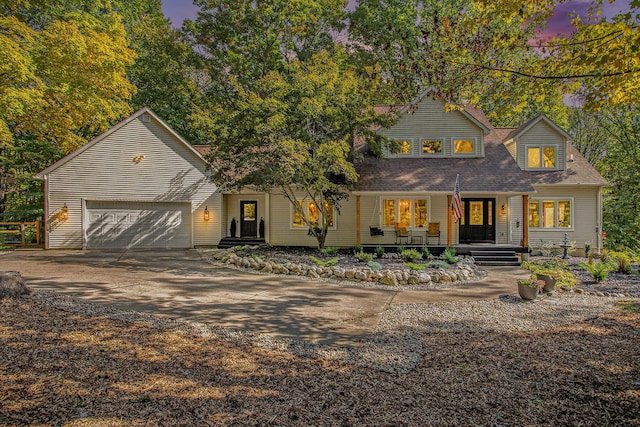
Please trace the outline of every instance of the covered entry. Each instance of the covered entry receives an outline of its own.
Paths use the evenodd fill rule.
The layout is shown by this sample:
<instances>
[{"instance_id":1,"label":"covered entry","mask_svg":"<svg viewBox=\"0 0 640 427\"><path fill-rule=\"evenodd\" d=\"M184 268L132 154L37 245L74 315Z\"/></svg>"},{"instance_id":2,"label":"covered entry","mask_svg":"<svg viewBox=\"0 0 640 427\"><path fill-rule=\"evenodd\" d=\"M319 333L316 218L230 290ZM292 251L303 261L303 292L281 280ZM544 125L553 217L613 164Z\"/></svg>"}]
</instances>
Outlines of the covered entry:
<instances>
[{"instance_id":1,"label":"covered entry","mask_svg":"<svg viewBox=\"0 0 640 427\"><path fill-rule=\"evenodd\" d=\"M463 215L460 219L459 226L459 239L460 243L496 243L495 220L495 199L491 198L462 198Z\"/></svg>"},{"instance_id":2,"label":"covered entry","mask_svg":"<svg viewBox=\"0 0 640 427\"><path fill-rule=\"evenodd\" d=\"M94 201L86 201L84 236L86 249L153 248L188 248L192 246L191 231L191 205L187 203L157 202Z\"/></svg>"}]
</instances>

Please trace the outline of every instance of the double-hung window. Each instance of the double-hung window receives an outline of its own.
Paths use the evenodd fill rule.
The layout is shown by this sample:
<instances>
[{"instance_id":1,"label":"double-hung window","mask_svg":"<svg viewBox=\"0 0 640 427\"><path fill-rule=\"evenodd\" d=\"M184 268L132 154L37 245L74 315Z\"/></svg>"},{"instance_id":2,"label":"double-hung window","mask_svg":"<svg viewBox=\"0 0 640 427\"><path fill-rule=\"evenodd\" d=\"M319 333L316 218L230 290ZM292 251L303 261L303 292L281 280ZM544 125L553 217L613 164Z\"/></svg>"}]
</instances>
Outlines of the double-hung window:
<instances>
[{"instance_id":1,"label":"double-hung window","mask_svg":"<svg viewBox=\"0 0 640 427\"><path fill-rule=\"evenodd\" d=\"M572 228L572 199L534 199L529 202L529 228Z\"/></svg>"},{"instance_id":2,"label":"double-hung window","mask_svg":"<svg viewBox=\"0 0 640 427\"><path fill-rule=\"evenodd\" d=\"M306 217L312 226L320 225L323 217L322 214L326 216L328 220L328 226L335 229L335 207L331 201L324 201L324 211L321 213L316 203L311 200L299 200L297 203L301 210L294 209L292 206L292 226L295 228L307 228L304 219ZM300 211L304 212L304 218L302 213Z\"/></svg>"},{"instance_id":3,"label":"double-hung window","mask_svg":"<svg viewBox=\"0 0 640 427\"><path fill-rule=\"evenodd\" d=\"M556 169L556 146L527 146L526 151L527 158L526 163L528 169Z\"/></svg>"},{"instance_id":4,"label":"double-hung window","mask_svg":"<svg viewBox=\"0 0 640 427\"><path fill-rule=\"evenodd\" d=\"M393 227L397 224L407 227L426 227L428 223L428 201L425 199L402 198L404 199L385 199L382 201L383 209L383 225L387 227Z\"/></svg>"}]
</instances>

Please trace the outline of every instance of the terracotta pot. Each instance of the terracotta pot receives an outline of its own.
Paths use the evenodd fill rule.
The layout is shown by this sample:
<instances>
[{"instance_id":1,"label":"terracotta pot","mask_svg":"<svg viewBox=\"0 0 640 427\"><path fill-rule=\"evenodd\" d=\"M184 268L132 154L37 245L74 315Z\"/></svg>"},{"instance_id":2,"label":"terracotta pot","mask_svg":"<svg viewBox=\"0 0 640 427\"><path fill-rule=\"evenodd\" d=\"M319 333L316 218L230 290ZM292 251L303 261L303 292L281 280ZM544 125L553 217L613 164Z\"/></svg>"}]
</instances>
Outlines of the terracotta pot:
<instances>
[{"instance_id":1,"label":"terracotta pot","mask_svg":"<svg viewBox=\"0 0 640 427\"><path fill-rule=\"evenodd\" d=\"M538 274L537 277L540 280L544 281L545 284L543 290L544 293L550 293L554 291L556 284L557 280L556 277L548 275L540 274Z\"/></svg>"},{"instance_id":2,"label":"terracotta pot","mask_svg":"<svg viewBox=\"0 0 640 427\"><path fill-rule=\"evenodd\" d=\"M518 284L518 291L521 298L525 300L534 300L537 298L539 290L538 287L531 287L520 284Z\"/></svg>"}]
</instances>

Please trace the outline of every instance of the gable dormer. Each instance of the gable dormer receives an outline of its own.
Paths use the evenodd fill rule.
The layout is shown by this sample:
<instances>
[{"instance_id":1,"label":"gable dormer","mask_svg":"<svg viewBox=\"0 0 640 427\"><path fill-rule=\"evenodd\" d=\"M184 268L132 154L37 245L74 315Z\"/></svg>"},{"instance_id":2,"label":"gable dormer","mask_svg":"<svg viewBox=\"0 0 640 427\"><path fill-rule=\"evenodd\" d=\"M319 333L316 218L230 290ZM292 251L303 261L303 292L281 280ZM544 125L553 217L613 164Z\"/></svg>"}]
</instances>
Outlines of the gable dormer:
<instances>
[{"instance_id":1,"label":"gable dormer","mask_svg":"<svg viewBox=\"0 0 640 427\"><path fill-rule=\"evenodd\" d=\"M378 132L397 142L400 148L397 153L386 152L385 157L392 158L472 158L485 157L484 138L490 131L490 125L481 118L482 113L471 110L461 110L445 111L445 101L434 98L425 92L399 111L399 121L389 129L382 128Z\"/></svg>"},{"instance_id":2,"label":"gable dormer","mask_svg":"<svg viewBox=\"0 0 640 427\"><path fill-rule=\"evenodd\" d=\"M565 131L544 115L540 115L516 129L512 130L505 139L505 145L522 170L531 171L549 171L566 170L567 164L567 145L570 137Z\"/></svg>"}]
</instances>

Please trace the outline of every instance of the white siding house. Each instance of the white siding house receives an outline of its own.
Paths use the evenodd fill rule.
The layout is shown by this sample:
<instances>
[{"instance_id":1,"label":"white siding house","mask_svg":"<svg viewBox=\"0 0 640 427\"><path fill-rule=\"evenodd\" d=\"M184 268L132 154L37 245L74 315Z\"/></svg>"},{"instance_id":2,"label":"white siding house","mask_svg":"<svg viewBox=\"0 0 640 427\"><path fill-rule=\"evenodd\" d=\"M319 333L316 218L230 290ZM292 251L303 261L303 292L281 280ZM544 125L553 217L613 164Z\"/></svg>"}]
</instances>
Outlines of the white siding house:
<instances>
[{"instance_id":1,"label":"white siding house","mask_svg":"<svg viewBox=\"0 0 640 427\"><path fill-rule=\"evenodd\" d=\"M150 110L144 108L37 175L45 184L45 240L47 248L119 249L124 248L188 248L198 245L216 245L222 236L222 194L207 180L206 163L200 154Z\"/></svg>"}]
</instances>

